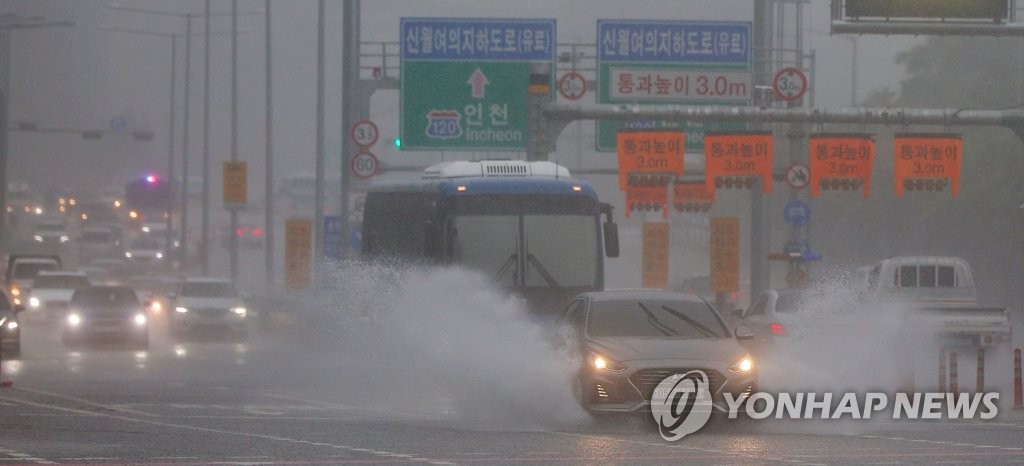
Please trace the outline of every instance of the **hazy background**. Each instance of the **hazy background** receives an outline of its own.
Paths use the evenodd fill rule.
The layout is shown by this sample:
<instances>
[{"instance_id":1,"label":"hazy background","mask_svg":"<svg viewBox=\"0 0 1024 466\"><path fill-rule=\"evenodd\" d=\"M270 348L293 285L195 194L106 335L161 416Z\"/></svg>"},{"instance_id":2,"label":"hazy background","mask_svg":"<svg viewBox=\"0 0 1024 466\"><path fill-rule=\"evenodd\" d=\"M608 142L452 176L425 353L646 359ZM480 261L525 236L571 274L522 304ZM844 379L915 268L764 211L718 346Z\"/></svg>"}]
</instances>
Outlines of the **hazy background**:
<instances>
[{"instance_id":1,"label":"hazy background","mask_svg":"<svg viewBox=\"0 0 1024 466\"><path fill-rule=\"evenodd\" d=\"M54 187L96 190L119 186L145 170L166 168L170 55L169 39L101 31L99 25L165 32L184 32L184 19L112 10L101 0L2 0L0 12L75 21L76 27L13 31L10 122L31 121L46 127L106 129L114 116L127 120L126 132L91 142L76 136L12 132L10 179L30 181L37 192ZM1017 303L1023 246L1017 237L1024 213L1017 208L1024 200L1014 179L1020 168L1021 144L1004 129L969 134L961 198L952 201L947 193L914 194L896 200L891 188L891 128L848 128L876 133L879 148L872 197L866 201L857 194L828 193L813 201L812 248L826 257L816 271L840 270L898 254L962 255L976 265L980 287L994 302ZM984 63L965 64L943 54L954 44L977 44L981 39L950 38L944 42L909 36L829 36L829 1L819 0L806 5L804 38L807 52L815 53L812 88L816 108L831 108L851 105L851 70L857 62L857 99L875 105L990 108L1020 103L1020 84L996 85L982 93ZM753 20L752 1L601 1L585 0L505 1L374 1L362 2L362 41L397 42L400 17L409 16L446 17L523 17L556 18L559 42L593 43L597 19ZM313 171L315 151L316 2L312 0L273 1L274 148L278 180L293 172ZM250 163L250 198L255 206L262 204L264 144L263 16L240 18L239 55L239 156ZM220 34L212 38L210 135L212 212L219 217L219 163L229 157L230 37ZM383 162L396 165L427 164L446 159L520 156L521 154L402 152L390 145L398 130L398 92L386 91L375 94L370 117L381 129L381 139L372 150ZM341 1L327 1L326 89L328 171L340 170L337 154L343 131L340 124ZM613 201L623 230L624 258L609 262L609 285L639 285L639 230L644 218L660 222L660 214L636 214L627 222L622 216L623 198L612 177L588 176L603 198ZM707 273L707 215L674 215L672 281ZM572 124L563 132L552 158L574 169L615 166L615 154L593 152L593 122ZM190 174L201 175L203 39L197 35L192 44L191 116L189 152ZM1023 49L1018 39L995 39L960 55L1010 66L1006 79L1018 79ZM709 216L740 216L745 237L749 219L749 193L722 191ZM786 234L780 210L791 194L778 182L768 215L773 227L771 250L780 250ZM161 1L118 0L121 5L202 14L202 0ZM932 60L896 60L901 54L929 43ZM261 10L264 1L240 0L239 11ZM133 141L130 131L153 131L153 142ZM229 31L229 17L212 18L213 31ZM784 268L773 264L773 285L781 286ZM229 0L214 0L213 12L229 12ZM959 76L946 92L927 87ZM182 100L182 64L179 60L178 101ZM180 119L175 152L182 154ZM194 19L193 33L202 32L202 19ZM859 52L854 60L851 44L855 39ZM777 124L776 135L783 136L785 128ZM964 91L955 100L950 89ZM742 255L750 254L745 240ZM592 103L593 93L581 100Z\"/></svg>"}]
</instances>

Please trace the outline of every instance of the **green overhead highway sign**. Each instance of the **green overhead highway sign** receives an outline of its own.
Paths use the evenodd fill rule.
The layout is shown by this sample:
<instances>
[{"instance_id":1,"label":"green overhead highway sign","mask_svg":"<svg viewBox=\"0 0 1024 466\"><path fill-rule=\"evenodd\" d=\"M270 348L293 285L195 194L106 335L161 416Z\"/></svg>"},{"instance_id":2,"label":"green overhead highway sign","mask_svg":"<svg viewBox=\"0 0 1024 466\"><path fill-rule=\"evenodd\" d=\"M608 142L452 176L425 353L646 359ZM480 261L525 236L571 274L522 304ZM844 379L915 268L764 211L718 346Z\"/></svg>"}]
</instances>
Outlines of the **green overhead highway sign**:
<instances>
[{"instance_id":1,"label":"green overhead highway sign","mask_svg":"<svg viewBox=\"0 0 1024 466\"><path fill-rule=\"evenodd\" d=\"M528 115L526 97L531 63L549 63L553 67L556 33L554 20L501 19L403 18L401 28L401 118L400 137L402 150L460 150L465 151L524 150L526 146Z\"/></svg>"}]
</instances>

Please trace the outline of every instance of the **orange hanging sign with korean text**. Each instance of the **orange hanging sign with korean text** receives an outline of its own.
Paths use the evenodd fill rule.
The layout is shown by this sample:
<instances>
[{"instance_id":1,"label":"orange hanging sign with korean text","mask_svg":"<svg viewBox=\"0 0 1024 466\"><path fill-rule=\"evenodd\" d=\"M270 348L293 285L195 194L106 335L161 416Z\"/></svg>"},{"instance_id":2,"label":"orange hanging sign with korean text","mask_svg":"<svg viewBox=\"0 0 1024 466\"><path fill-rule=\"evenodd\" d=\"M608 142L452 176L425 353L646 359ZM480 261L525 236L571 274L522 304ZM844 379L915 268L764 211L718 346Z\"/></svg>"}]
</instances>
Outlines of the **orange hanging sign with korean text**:
<instances>
[{"instance_id":1,"label":"orange hanging sign with korean text","mask_svg":"<svg viewBox=\"0 0 1024 466\"><path fill-rule=\"evenodd\" d=\"M651 173L683 175L684 166L685 134L678 130L622 130L617 133L617 147L619 166L619 173L620 189L626 192L630 173Z\"/></svg>"},{"instance_id":2,"label":"orange hanging sign with korean text","mask_svg":"<svg viewBox=\"0 0 1024 466\"><path fill-rule=\"evenodd\" d=\"M664 218L668 218L668 185L654 185L640 186L632 185L626 187L626 210L625 214L626 218L630 218L631 211L636 210L652 211L657 209L661 211Z\"/></svg>"},{"instance_id":3,"label":"orange hanging sign with korean text","mask_svg":"<svg viewBox=\"0 0 1024 466\"><path fill-rule=\"evenodd\" d=\"M712 190L708 190L706 183L702 182L685 182L677 181L674 185L674 195L673 202L675 205L694 204L712 204L715 199L715 192Z\"/></svg>"},{"instance_id":4,"label":"orange hanging sign with korean text","mask_svg":"<svg viewBox=\"0 0 1024 466\"><path fill-rule=\"evenodd\" d=\"M903 196L906 180L929 179L938 179L949 180L952 197L958 197L959 189L963 149L963 144L961 136L956 134L896 134L894 138L895 182L895 195Z\"/></svg>"},{"instance_id":5,"label":"orange hanging sign with korean text","mask_svg":"<svg viewBox=\"0 0 1024 466\"><path fill-rule=\"evenodd\" d=\"M875 156L875 146L873 138L869 135L863 134L817 134L809 137L809 162L811 193L814 197L819 196L822 185L822 180L830 179L858 179L863 181L863 197L868 197L870 193L870 185L873 163Z\"/></svg>"},{"instance_id":6,"label":"orange hanging sign with korean text","mask_svg":"<svg viewBox=\"0 0 1024 466\"><path fill-rule=\"evenodd\" d=\"M715 182L717 177L738 177L761 176L764 193L771 193L772 183L773 139L771 132L741 132L718 133L708 132L704 136L705 154L706 185L708 191L715 193Z\"/></svg>"}]
</instances>

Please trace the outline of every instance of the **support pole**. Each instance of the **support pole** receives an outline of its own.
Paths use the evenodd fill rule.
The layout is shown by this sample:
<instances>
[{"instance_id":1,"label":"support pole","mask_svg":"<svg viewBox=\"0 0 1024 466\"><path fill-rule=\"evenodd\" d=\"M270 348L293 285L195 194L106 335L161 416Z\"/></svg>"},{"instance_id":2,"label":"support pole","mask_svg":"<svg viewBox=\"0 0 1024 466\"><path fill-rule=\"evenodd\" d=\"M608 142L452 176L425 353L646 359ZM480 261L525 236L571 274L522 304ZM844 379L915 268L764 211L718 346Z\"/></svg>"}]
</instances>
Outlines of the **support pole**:
<instances>
[{"instance_id":1,"label":"support pole","mask_svg":"<svg viewBox=\"0 0 1024 466\"><path fill-rule=\"evenodd\" d=\"M939 380L938 393L947 393L947 356L946 352L942 349L940 349L939 354Z\"/></svg>"},{"instance_id":2,"label":"support pole","mask_svg":"<svg viewBox=\"0 0 1024 466\"><path fill-rule=\"evenodd\" d=\"M1018 347L1014 352L1014 409L1024 409L1024 389L1022 389L1022 385L1024 385L1024 380L1022 380L1022 350Z\"/></svg>"},{"instance_id":3,"label":"support pole","mask_svg":"<svg viewBox=\"0 0 1024 466\"><path fill-rule=\"evenodd\" d=\"M976 393L984 393L984 381L985 359L985 351L984 347L979 347L977 353L976 382Z\"/></svg>"},{"instance_id":4,"label":"support pole","mask_svg":"<svg viewBox=\"0 0 1024 466\"><path fill-rule=\"evenodd\" d=\"M949 367L950 373L949 377L950 393L952 393L954 401L958 396L959 392L958 381L957 352L954 351L949 353Z\"/></svg>"}]
</instances>

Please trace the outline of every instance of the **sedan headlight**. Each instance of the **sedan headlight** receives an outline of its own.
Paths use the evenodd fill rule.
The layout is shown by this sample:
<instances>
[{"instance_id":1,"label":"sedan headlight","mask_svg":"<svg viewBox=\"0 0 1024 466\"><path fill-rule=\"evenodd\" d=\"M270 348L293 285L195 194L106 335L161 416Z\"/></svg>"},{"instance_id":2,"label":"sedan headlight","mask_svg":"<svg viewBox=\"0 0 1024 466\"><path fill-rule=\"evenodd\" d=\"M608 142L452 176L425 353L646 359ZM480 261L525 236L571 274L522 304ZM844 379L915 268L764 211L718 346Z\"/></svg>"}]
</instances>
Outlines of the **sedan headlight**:
<instances>
[{"instance_id":1,"label":"sedan headlight","mask_svg":"<svg viewBox=\"0 0 1024 466\"><path fill-rule=\"evenodd\" d=\"M76 327L80 324L82 320L80 316L76 313L72 313L67 316L67 322L70 326L75 327Z\"/></svg>"},{"instance_id":2,"label":"sedan headlight","mask_svg":"<svg viewBox=\"0 0 1024 466\"><path fill-rule=\"evenodd\" d=\"M591 353L588 358L588 361L591 368L602 371L615 372L620 372L626 369L627 367L609 358L596 353Z\"/></svg>"},{"instance_id":3,"label":"sedan headlight","mask_svg":"<svg viewBox=\"0 0 1024 466\"><path fill-rule=\"evenodd\" d=\"M147 233L151 232L151 228L148 226L143 226L141 229L142 232Z\"/></svg>"},{"instance_id":4,"label":"sedan headlight","mask_svg":"<svg viewBox=\"0 0 1024 466\"><path fill-rule=\"evenodd\" d=\"M146 324L147 319L145 315L141 313L139 313L134 316L133 320L136 326L142 326Z\"/></svg>"},{"instance_id":5,"label":"sedan headlight","mask_svg":"<svg viewBox=\"0 0 1024 466\"><path fill-rule=\"evenodd\" d=\"M240 317L245 317L247 313L247 309L243 306L236 306L231 309L232 312Z\"/></svg>"},{"instance_id":6,"label":"sedan headlight","mask_svg":"<svg viewBox=\"0 0 1024 466\"><path fill-rule=\"evenodd\" d=\"M125 257L130 259L131 257L132 259L132 253L130 251L126 251L125 253Z\"/></svg>"},{"instance_id":7,"label":"sedan headlight","mask_svg":"<svg viewBox=\"0 0 1024 466\"><path fill-rule=\"evenodd\" d=\"M68 242L70 239L68 235L61 235L59 239L60 242L63 243Z\"/></svg>"},{"instance_id":8,"label":"sedan headlight","mask_svg":"<svg viewBox=\"0 0 1024 466\"><path fill-rule=\"evenodd\" d=\"M6 328L10 331L17 330L19 326L18 322L12 321L8 322L7 321Z\"/></svg>"},{"instance_id":9,"label":"sedan headlight","mask_svg":"<svg viewBox=\"0 0 1024 466\"><path fill-rule=\"evenodd\" d=\"M176 306L178 307L175 307L175 312L179 313L184 314L189 312L188 308L180 306Z\"/></svg>"},{"instance_id":10,"label":"sedan headlight","mask_svg":"<svg viewBox=\"0 0 1024 466\"><path fill-rule=\"evenodd\" d=\"M39 308L41 304L40 300L36 297L31 297L29 300L29 306L33 308Z\"/></svg>"},{"instance_id":11,"label":"sedan headlight","mask_svg":"<svg viewBox=\"0 0 1024 466\"><path fill-rule=\"evenodd\" d=\"M729 371L735 374L742 374L751 372L754 368L754 364L753 360L750 355L746 355L734 363L729 367Z\"/></svg>"},{"instance_id":12,"label":"sedan headlight","mask_svg":"<svg viewBox=\"0 0 1024 466\"><path fill-rule=\"evenodd\" d=\"M44 238L40 235L34 235L33 238L34 241L39 242L43 242L44 240Z\"/></svg>"},{"instance_id":13,"label":"sedan headlight","mask_svg":"<svg viewBox=\"0 0 1024 466\"><path fill-rule=\"evenodd\" d=\"M162 252L157 252L155 255L156 258L158 259L162 259L164 256Z\"/></svg>"}]
</instances>

